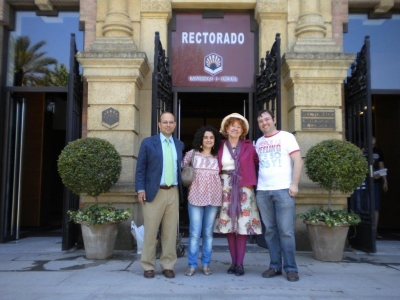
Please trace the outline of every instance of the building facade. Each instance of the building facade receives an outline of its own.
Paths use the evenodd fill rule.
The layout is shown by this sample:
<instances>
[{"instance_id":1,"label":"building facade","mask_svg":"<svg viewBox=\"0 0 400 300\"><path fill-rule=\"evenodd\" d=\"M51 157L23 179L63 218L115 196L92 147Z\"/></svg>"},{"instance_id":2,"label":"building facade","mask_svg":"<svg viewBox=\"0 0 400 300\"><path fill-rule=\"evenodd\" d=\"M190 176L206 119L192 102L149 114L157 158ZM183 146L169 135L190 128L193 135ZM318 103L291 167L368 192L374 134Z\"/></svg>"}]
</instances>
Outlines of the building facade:
<instances>
[{"instance_id":1,"label":"building facade","mask_svg":"<svg viewBox=\"0 0 400 300\"><path fill-rule=\"evenodd\" d=\"M152 126L156 121L153 112L161 109L152 102L155 41L155 32L159 33L160 41L170 60L170 73L172 77L173 108L179 120L177 134L189 148L195 129L206 123L218 127L223 117L232 112L242 113L252 121L253 129L249 138L254 140L257 136L254 119L257 108L255 102L255 79L260 61L272 47L279 32L281 43L281 103L280 120L282 129L294 133L304 155L311 146L324 139L345 139L344 100L343 83L356 54L343 51L343 35L346 31L350 12L361 12L376 18L386 18L400 9L400 0L233 0L229 1L165 0L0 0L0 39L4 44L0 49L2 98L1 115L4 121L8 110L5 102L15 90L7 89L9 67L9 35L15 26L17 11L33 11L38 16L54 16L63 11L79 12L79 25L84 34L83 47L76 56L83 73L82 136L105 138L115 145L122 158L123 170L119 181L112 191L99 197L101 202L111 202L120 207L132 207L132 218L140 225L142 221L141 208L137 201L135 190L135 165L141 141L152 134ZM309 180L303 171L298 194L296 198L297 212L303 212L312 206L326 204L327 193ZM117 249L131 249L133 244L128 221L120 225ZM309 249L305 226L298 220L295 227L298 250ZM328 111L327 125L317 125L305 117L310 112L322 115ZM7 173L5 150L9 141L2 125L2 175ZM334 207L347 206L347 195L334 193ZM2 183L2 223L7 223L5 215L8 200L4 198L7 182ZM118 118L106 123L104 113L118 114ZM92 203L94 199L82 196L81 203ZM214 60L214 65L207 65L206 59Z\"/></svg>"}]
</instances>

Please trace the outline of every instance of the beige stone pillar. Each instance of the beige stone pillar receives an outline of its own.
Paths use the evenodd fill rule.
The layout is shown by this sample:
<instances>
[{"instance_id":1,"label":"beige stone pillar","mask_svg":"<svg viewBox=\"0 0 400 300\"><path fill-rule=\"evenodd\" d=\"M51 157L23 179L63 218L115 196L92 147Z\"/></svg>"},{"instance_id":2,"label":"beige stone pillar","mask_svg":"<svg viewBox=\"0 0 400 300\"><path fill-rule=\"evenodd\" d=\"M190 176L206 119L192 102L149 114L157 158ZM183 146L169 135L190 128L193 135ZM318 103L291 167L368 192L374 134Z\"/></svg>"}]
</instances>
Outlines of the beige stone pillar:
<instances>
[{"instance_id":1,"label":"beige stone pillar","mask_svg":"<svg viewBox=\"0 0 400 300\"><path fill-rule=\"evenodd\" d=\"M288 121L288 131L293 132L300 146L303 158L305 156L309 148L319 142L326 139L344 139L343 114L343 95L342 84L347 75L347 71L350 65L354 60L354 55L342 53L339 46L335 44L330 35L327 34L327 24L321 13L321 3L325 5L326 0L301 0L298 20L295 29L295 35L297 39L291 51L286 53L283 57L282 74L282 81L287 94L287 109ZM299 193L296 199L296 207L297 213L306 211L313 206L327 206L328 192L319 187L308 179L303 168L303 173L300 180ZM296 224L297 250L311 250L305 226L299 219ZM340 193L334 193L333 200L334 207L344 207L347 203L347 196ZM324 5L324 14L328 8Z\"/></svg>"},{"instance_id":2,"label":"beige stone pillar","mask_svg":"<svg viewBox=\"0 0 400 300\"><path fill-rule=\"evenodd\" d=\"M300 0L300 13L295 30L295 35L297 39L292 51L295 52L340 52L341 50L340 46L335 44L331 37L331 33L327 38L327 27L321 13L321 4L324 4L325 11L327 7L325 0Z\"/></svg>"},{"instance_id":3,"label":"beige stone pillar","mask_svg":"<svg viewBox=\"0 0 400 300\"><path fill-rule=\"evenodd\" d=\"M255 18L259 25L259 57L265 57L266 50L270 50L272 45L275 41L275 37L276 33L281 33L281 52L284 53L287 51L287 11L288 9L286 0L257 0L255 10Z\"/></svg>"},{"instance_id":4,"label":"beige stone pillar","mask_svg":"<svg viewBox=\"0 0 400 300\"><path fill-rule=\"evenodd\" d=\"M288 13L288 0L257 0L255 11L255 19L257 20L259 27L259 47L258 51L259 63L261 58L265 58L266 52L270 50L275 40L276 34L280 32L281 42L281 54L285 53L288 49L288 25L287 21ZM281 120L283 128L286 128L287 119L286 114L282 114L282 120ZM286 98L284 89L282 92L282 99ZM282 104L282 109L285 110L285 101ZM258 68L256 71L257 75L260 71Z\"/></svg>"},{"instance_id":5,"label":"beige stone pillar","mask_svg":"<svg viewBox=\"0 0 400 300\"><path fill-rule=\"evenodd\" d=\"M130 37L133 35L133 31L131 21L128 14L128 4L127 0L109 0L108 5L108 10L102 30L104 37Z\"/></svg>"},{"instance_id":6,"label":"beige stone pillar","mask_svg":"<svg viewBox=\"0 0 400 300\"><path fill-rule=\"evenodd\" d=\"M147 53L150 64L151 72L154 70L154 44L155 32L159 32L163 48L166 50L166 55L169 56L168 52L168 23L172 15L171 0L143 0L141 3L141 27L140 40L141 50ZM152 79L149 75L145 80L140 100L140 129L139 137L142 139L151 135L151 99Z\"/></svg>"},{"instance_id":7,"label":"beige stone pillar","mask_svg":"<svg viewBox=\"0 0 400 300\"><path fill-rule=\"evenodd\" d=\"M130 23L127 12L127 0L109 0L108 6L99 8L100 12L108 11L102 27L103 36L97 36L96 40L86 51L77 53L77 58L83 68L83 75L86 79L88 84L88 97L87 136L103 138L111 142L116 148L122 158L122 172L119 180L110 192L99 196L99 201L105 203L111 202L118 207L131 207L133 212L133 219L140 224L142 219L141 208L136 199L136 193L134 189L134 173L138 147L140 142L138 137L139 129L139 101L146 76L150 70L150 65L145 52L138 51L132 39L132 27L127 25ZM124 222L120 226L115 249L132 249L132 239L128 222ZM103 119L104 114L112 115L116 120L108 125ZM82 202L94 202L93 197L82 197Z\"/></svg>"}]
</instances>

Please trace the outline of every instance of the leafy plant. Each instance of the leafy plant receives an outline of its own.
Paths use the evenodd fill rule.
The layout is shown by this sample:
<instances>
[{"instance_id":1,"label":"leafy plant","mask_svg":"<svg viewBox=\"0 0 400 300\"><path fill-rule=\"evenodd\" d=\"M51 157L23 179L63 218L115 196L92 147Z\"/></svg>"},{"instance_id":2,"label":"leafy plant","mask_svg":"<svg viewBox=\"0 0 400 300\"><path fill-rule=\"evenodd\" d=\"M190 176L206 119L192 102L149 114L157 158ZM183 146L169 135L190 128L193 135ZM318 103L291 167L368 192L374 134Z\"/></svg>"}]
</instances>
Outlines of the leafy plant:
<instances>
[{"instance_id":1,"label":"leafy plant","mask_svg":"<svg viewBox=\"0 0 400 300\"><path fill-rule=\"evenodd\" d=\"M31 46L31 39L27 36L19 36L15 41L15 59L14 57L15 77L16 81L13 85L18 86L40 86L45 85L44 78L46 74L52 74L53 72L50 67L51 66L57 64L56 58L46 57L47 52L41 51L42 47L47 43L43 40Z\"/></svg>"},{"instance_id":2,"label":"leafy plant","mask_svg":"<svg viewBox=\"0 0 400 300\"><path fill-rule=\"evenodd\" d=\"M90 137L76 140L68 144L61 153L58 160L58 171L64 185L75 194L80 195L87 195L95 198L96 205L87 205L76 211L68 211L71 220L77 223L84 221L94 224L101 224L105 222L114 222L127 220L130 215L130 210L115 209L110 204L107 206L98 206L98 195L108 192L115 184L118 180L121 172L122 166L121 158L119 154L111 143L103 139Z\"/></svg>"},{"instance_id":3,"label":"leafy plant","mask_svg":"<svg viewBox=\"0 0 400 300\"><path fill-rule=\"evenodd\" d=\"M297 215L298 217L315 224L316 223L321 222L325 223L328 227L344 225L352 226L356 225L361 222L360 218L357 214L352 211L348 211L347 209L340 210L336 210L328 209L325 210L320 207L314 207L305 213L301 213Z\"/></svg>"},{"instance_id":4,"label":"leafy plant","mask_svg":"<svg viewBox=\"0 0 400 300\"><path fill-rule=\"evenodd\" d=\"M305 213L299 214L296 216L312 223L323 222L328 226L351 225L356 225L361 221L358 215L353 212L346 209L340 210L331 210L331 196L332 192L337 190L343 193L350 193L364 181L367 173L367 162L360 149L351 143L346 141L332 139L323 141L310 148L306 155L305 160L306 173L311 180L317 183L326 190L329 191L328 200L328 209L314 208Z\"/></svg>"},{"instance_id":5,"label":"leafy plant","mask_svg":"<svg viewBox=\"0 0 400 300\"><path fill-rule=\"evenodd\" d=\"M332 191L338 190L343 193L353 192L355 188L361 185L365 178L367 173L367 162L360 149L352 143L345 141L332 139L323 141L310 148L305 157L305 163L306 173L310 179L318 184L329 192L328 203L329 209L331 202L331 195Z\"/></svg>"},{"instance_id":6,"label":"leafy plant","mask_svg":"<svg viewBox=\"0 0 400 300\"><path fill-rule=\"evenodd\" d=\"M44 80L46 85L49 86L67 86L68 84L68 77L69 75L67 67L62 62L59 66L57 62L54 66L54 71L52 72L48 72L45 74L45 78Z\"/></svg>"},{"instance_id":7,"label":"leafy plant","mask_svg":"<svg viewBox=\"0 0 400 300\"><path fill-rule=\"evenodd\" d=\"M71 221L78 223L86 222L90 225L119 222L127 220L130 216L131 212L128 208L127 210L121 209L117 209L110 204L107 206L99 206L96 204L92 205L87 205L80 209L75 211L68 211L69 216Z\"/></svg>"}]
</instances>

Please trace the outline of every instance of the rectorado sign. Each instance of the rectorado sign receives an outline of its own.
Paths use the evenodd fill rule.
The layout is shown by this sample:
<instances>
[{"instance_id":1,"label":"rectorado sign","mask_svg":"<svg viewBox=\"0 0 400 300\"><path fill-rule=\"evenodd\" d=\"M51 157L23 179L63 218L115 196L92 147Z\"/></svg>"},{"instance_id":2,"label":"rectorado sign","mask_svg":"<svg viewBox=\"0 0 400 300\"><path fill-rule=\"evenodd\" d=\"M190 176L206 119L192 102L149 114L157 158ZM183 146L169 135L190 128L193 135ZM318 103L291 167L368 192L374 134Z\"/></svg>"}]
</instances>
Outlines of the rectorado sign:
<instances>
[{"instance_id":1,"label":"rectorado sign","mask_svg":"<svg viewBox=\"0 0 400 300\"><path fill-rule=\"evenodd\" d=\"M173 86L178 87L243 87L241 88L253 87L254 83L254 33L250 31L250 14L246 13L226 13L224 18L207 18L203 19L201 13L177 13L176 18L176 31L172 31L172 76Z\"/></svg>"}]
</instances>

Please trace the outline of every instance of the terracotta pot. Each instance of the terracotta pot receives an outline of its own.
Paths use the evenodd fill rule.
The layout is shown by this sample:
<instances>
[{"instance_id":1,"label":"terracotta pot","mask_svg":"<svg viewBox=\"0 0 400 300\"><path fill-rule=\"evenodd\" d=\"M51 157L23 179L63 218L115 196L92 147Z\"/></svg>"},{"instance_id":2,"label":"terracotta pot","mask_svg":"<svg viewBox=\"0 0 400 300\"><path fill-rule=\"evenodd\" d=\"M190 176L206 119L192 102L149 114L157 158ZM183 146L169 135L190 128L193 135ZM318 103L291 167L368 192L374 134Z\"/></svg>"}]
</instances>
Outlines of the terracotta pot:
<instances>
[{"instance_id":1,"label":"terracotta pot","mask_svg":"<svg viewBox=\"0 0 400 300\"><path fill-rule=\"evenodd\" d=\"M110 258L113 254L116 239L118 231L118 223L107 223L99 225L88 225L87 222L82 222L81 225L82 233L85 249L86 254L86 258L91 259L105 259Z\"/></svg>"},{"instance_id":2,"label":"terracotta pot","mask_svg":"<svg viewBox=\"0 0 400 300\"><path fill-rule=\"evenodd\" d=\"M317 223L313 223L306 221L303 222L307 225L307 229L311 245L313 251L313 255L314 259L321 261L341 261L343 253L349 227L348 225L327 227L325 223L321 222Z\"/></svg>"}]
</instances>

